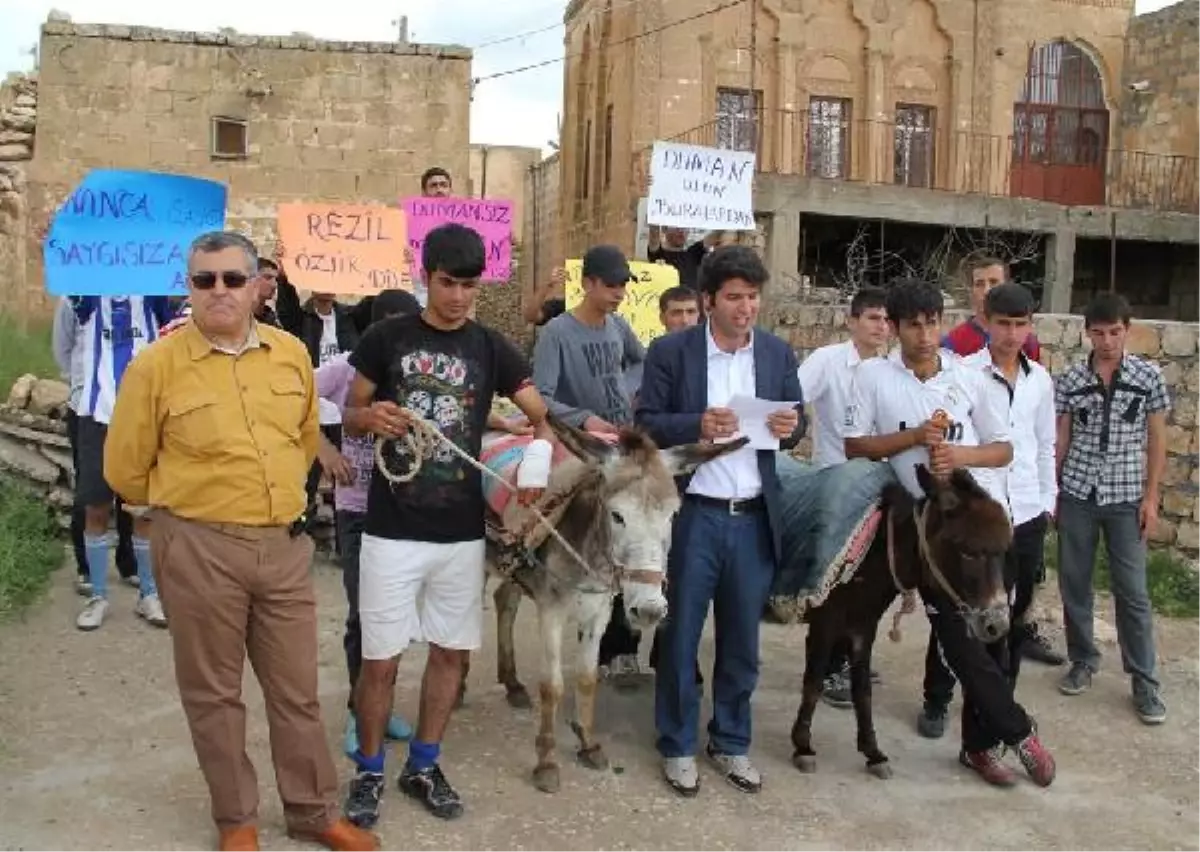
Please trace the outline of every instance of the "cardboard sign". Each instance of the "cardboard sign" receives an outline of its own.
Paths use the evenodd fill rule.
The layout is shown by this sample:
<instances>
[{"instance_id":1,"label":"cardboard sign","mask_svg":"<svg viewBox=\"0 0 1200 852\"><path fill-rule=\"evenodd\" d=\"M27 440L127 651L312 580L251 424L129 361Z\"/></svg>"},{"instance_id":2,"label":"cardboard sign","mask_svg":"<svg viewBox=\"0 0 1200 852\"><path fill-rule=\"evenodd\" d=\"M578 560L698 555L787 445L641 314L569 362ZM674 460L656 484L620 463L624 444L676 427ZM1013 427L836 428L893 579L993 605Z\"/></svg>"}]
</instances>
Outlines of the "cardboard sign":
<instances>
[{"instance_id":1,"label":"cardboard sign","mask_svg":"<svg viewBox=\"0 0 1200 852\"><path fill-rule=\"evenodd\" d=\"M686 228L712 230L755 230L752 196L755 167L755 152L734 151L671 142L655 141L653 151L647 220L650 224Z\"/></svg>"},{"instance_id":2,"label":"cardboard sign","mask_svg":"<svg viewBox=\"0 0 1200 852\"><path fill-rule=\"evenodd\" d=\"M408 241L412 251L412 274L415 280L421 278L421 252L426 235L435 228L446 223L458 223L474 229L483 240L487 265L481 279L485 281L507 282L511 276L513 206L510 200L462 198L439 198L422 196L403 199L402 206L407 217Z\"/></svg>"},{"instance_id":3,"label":"cardboard sign","mask_svg":"<svg viewBox=\"0 0 1200 852\"><path fill-rule=\"evenodd\" d=\"M675 268L666 264L635 262L628 264L638 280L629 284L618 312L631 326L641 343L646 347L655 338L665 333L660 317L659 300L662 294L671 288L679 286L679 275ZM565 267L566 272L565 295L567 308L572 309L582 301L582 259L566 260Z\"/></svg>"},{"instance_id":4,"label":"cardboard sign","mask_svg":"<svg viewBox=\"0 0 1200 852\"><path fill-rule=\"evenodd\" d=\"M372 294L391 289L413 290L406 252L406 223L403 211L392 207L335 203L286 203L277 207L277 233L286 253L282 260L286 274L295 286L315 292Z\"/></svg>"},{"instance_id":5,"label":"cardboard sign","mask_svg":"<svg viewBox=\"0 0 1200 852\"><path fill-rule=\"evenodd\" d=\"M42 246L47 291L56 295L102 296L177 295L187 292L187 256L190 243L204 232L224 229L227 187L214 181L162 173L103 169L90 172L56 212Z\"/></svg>"}]
</instances>

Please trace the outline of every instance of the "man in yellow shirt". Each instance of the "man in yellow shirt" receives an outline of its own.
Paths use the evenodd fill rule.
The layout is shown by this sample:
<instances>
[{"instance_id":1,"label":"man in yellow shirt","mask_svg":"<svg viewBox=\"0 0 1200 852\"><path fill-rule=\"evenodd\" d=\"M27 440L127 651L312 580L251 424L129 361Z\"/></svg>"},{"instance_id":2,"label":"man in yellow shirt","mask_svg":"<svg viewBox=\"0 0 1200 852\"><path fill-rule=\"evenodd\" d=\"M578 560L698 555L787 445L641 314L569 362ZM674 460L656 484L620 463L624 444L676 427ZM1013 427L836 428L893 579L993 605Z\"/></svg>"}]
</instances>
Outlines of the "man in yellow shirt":
<instances>
[{"instance_id":1,"label":"man in yellow shirt","mask_svg":"<svg viewBox=\"0 0 1200 852\"><path fill-rule=\"evenodd\" d=\"M213 232L197 238L190 248L188 268L192 321L139 355L128 368L117 399L104 454L105 478L127 504L149 506L152 550L161 597L169 616L177 683L199 763L207 781L222 850L257 849L258 780L245 748L245 709L241 696L243 662L248 655L265 697L275 773L290 835L342 850L378 849L377 839L339 817L337 776L327 744L318 701L316 603L309 571L313 548L299 521L306 505L304 482L318 445L318 410L312 368L304 345L284 332L255 322L257 254L252 242L233 232Z\"/></svg>"}]
</instances>

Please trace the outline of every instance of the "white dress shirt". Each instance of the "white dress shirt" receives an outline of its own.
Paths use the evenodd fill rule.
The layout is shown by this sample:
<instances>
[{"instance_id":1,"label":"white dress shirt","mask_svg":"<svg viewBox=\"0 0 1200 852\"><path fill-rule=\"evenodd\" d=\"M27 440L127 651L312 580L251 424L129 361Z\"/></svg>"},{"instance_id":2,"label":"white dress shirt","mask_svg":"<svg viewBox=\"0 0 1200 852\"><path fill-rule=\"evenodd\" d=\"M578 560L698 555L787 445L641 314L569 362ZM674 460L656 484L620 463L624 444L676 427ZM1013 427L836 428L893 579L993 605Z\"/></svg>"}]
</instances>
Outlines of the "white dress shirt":
<instances>
[{"instance_id":1,"label":"white dress shirt","mask_svg":"<svg viewBox=\"0 0 1200 852\"><path fill-rule=\"evenodd\" d=\"M812 405L816 427L813 446L812 462L819 469L846 462L843 434L846 410L849 403L855 375L862 359L852 340L819 348L810 354L801 364L798 370L798 377L803 393L804 403Z\"/></svg>"},{"instance_id":2,"label":"white dress shirt","mask_svg":"<svg viewBox=\"0 0 1200 852\"><path fill-rule=\"evenodd\" d=\"M995 397L995 405L1008 412L1008 428L1014 456L1008 468L990 470L985 473L997 480L997 487L1005 490L1014 525L1020 525L1047 512L1054 513L1058 494L1055 459L1056 431L1054 384L1048 372L1021 352L1015 385L1011 385L993 362L989 348L985 347L964 359L964 363L988 377L985 387L988 393Z\"/></svg>"},{"instance_id":3,"label":"white dress shirt","mask_svg":"<svg viewBox=\"0 0 1200 852\"><path fill-rule=\"evenodd\" d=\"M897 347L886 358L870 359L859 366L843 433L846 438L888 435L918 426L940 409L949 415L951 423L946 436L948 442L965 446L976 446L1009 441L1007 408L984 385L995 381L979 370L970 368L957 356L948 350L941 350L941 370L923 382L904 363ZM930 465L928 449L918 444L888 459L899 480L914 497L924 496L916 476L915 465ZM972 468L972 474L994 499L1007 507L1007 496L995 478Z\"/></svg>"},{"instance_id":4,"label":"white dress shirt","mask_svg":"<svg viewBox=\"0 0 1200 852\"><path fill-rule=\"evenodd\" d=\"M755 450L746 446L734 452L700 465L690 481L688 493L726 500L743 500L759 496L763 489ZM706 324L707 360L707 396L706 403L708 408L726 406L734 396L741 395L754 397L756 393L756 380L753 353L753 331L747 344L730 354L719 349Z\"/></svg>"}]
</instances>

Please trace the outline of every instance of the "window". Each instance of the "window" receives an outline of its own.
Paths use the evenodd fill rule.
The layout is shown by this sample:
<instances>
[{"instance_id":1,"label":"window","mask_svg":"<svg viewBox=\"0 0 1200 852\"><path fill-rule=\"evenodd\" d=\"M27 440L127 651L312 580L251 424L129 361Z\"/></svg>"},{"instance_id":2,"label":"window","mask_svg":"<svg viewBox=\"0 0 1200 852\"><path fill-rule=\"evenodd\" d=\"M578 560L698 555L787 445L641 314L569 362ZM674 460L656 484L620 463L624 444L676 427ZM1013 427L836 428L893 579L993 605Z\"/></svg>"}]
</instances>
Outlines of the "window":
<instances>
[{"instance_id":1,"label":"window","mask_svg":"<svg viewBox=\"0 0 1200 852\"><path fill-rule=\"evenodd\" d=\"M248 154L247 125L246 120L226 117L213 117L211 124L211 157L222 159L239 159L246 158Z\"/></svg>"},{"instance_id":2,"label":"window","mask_svg":"<svg viewBox=\"0 0 1200 852\"><path fill-rule=\"evenodd\" d=\"M807 174L811 176L836 179L846 179L849 175L850 151L850 127L851 103L850 99L812 97L809 104L807 136L808 142Z\"/></svg>"},{"instance_id":3,"label":"window","mask_svg":"<svg viewBox=\"0 0 1200 852\"><path fill-rule=\"evenodd\" d=\"M717 93L716 118L716 148L741 151L757 151L757 125L759 108L760 92L731 88L718 88Z\"/></svg>"},{"instance_id":4,"label":"window","mask_svg":"<svg viewBox=\"0 0 1200 852\"><path fill-rule=\"evenodd\" d=\"M612 149L614 133L614 120L613 105L609 104L606 108L605 116L604 137L603 168L603 182L605 190L611 186L612 172Z\"/></svg>"},{"instance_id":5,"label":"window","mask_svg":"<svg viewBox=\"0 0 1200 852\"><path fill-rule=\"evenodd\" d=\"M589 197L589 181L591 166L592 121L589 119L586 123L583 150L583 164L581 190L581 197L585 199Z\"/></svg>"},{"instance_id":6,"label":"window","mask_svg":"<svg viewBox=\"0 0 1200 852\"><path fill-rule=\"evenodd\" d=\"M930 187L932 183L934 164L935 115L933 107L897 103L894 133L894 183L914 187Z\"/></svg>"}]
</instances>

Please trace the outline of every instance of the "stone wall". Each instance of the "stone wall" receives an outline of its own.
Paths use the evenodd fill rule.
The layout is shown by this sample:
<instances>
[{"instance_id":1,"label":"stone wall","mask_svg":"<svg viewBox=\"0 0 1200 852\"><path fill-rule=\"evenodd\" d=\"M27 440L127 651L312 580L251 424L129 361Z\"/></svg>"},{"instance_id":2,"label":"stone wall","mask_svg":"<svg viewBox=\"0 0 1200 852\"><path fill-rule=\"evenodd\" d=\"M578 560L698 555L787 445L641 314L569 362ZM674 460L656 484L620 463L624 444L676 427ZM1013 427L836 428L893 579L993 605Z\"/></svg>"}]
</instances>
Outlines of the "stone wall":
<instances>
[{"instance_id":1,"label":"stone wall","mask_svg":"<svg viewBox=\"0 0 1200 852\"><path fill-rule=\"evenodd\" d=\"M1161 367L1172 401L1167 430L1168 457L1160 505L1160 521L1154 544L1171 548L1194 560L1200 548L1200 501L1197 496L1200 479L1200 434L1197 405L1200 380L1198 357L1198 325L1190 323L1135 321L1128 337L1128 351L1153 359ZM847 305L810 305L780 302L763 322L791 344L801 359L818 347L846 339ZM1088 349L1081 316L1046 314L1037 316L1034 324L1043 352L1043 362L1054 375L1087 357ZM944 321L947 327L967 318L963 311L949 311Z\"/></svg>"},{"instance_id":2,"label":"stone wall","mask_svg":"<svg viewBox=\"0 0 1200 852\"><path fill-rule=\"evenodd\" d=\"M1116 143L1125 150L1195 157L1197 150L1198 96L1200 89L1200 1L1183 0L1176 4L1133 18L1128 31L1120 97L1120 125ZM1191 181L1197 178L1192 170Z\"/></svg>"},{"instance_id":3,"label":"stone wall","mask_svg":"<svg viewBox=\"0 0 1200 852\"><path fill-rule=\"evenodd\" d=\"M13 74L0 85L0 310L13 310L16 292L12 291L26 265L28 214L26 194L28 161L33 157L37 99L37 82L34 76Z\"/></svg>"},{"instance_id":4,"label":"stone wall","mask_svg":"<svg viewBox=\"0 0 1200 852\"><path fill-rule=\"evenodd\" d=\"M0 479L15 482L17 486L43 500L57 515L60 525L65 528L69 522L69 512L73 502L74 468L64 422L68 392L67 386L63 382L26 375L20 378L11 389L5 403L0 404Z\"/></svg>"},{"instance_id":5,"label":"stone wall","mask_svg":"<svg viewBox=\"0 0 1200 852\"><path fill-rule=\"evenodd\" d=\"M0 298L25 314L48 313L52 303L44 295L37 233L80 178L92 168L144 169L187 174L219 180L229 186L228 226L246 232L268 250L273 242L276 204L300 200L353 200L365 203L390 203L417 190L420 175L429 165L442 165L457 177L467 178L471 51L460 47L388 42L334 42L309 38L167 31L141 27L77 24L51 20L42 27L36 120L38 144L28 165L26 198L30 222L23 235L24 266L0 277ZM219 157L213 150L214 118L246 122L245 156Z\"/></svg>"}]
</instances>

